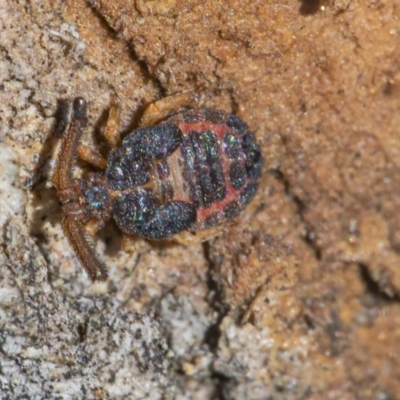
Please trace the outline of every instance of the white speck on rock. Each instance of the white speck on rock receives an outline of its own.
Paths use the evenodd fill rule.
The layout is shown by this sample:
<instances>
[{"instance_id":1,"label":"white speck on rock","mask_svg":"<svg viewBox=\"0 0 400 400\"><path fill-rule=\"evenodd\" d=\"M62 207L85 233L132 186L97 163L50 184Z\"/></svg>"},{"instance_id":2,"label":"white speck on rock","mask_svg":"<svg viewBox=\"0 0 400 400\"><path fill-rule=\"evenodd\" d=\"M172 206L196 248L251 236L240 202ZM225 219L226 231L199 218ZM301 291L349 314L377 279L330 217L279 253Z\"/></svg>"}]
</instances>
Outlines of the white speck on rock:
<instances>
[{"instance_id":1,"label":"white speck on rock","mask_svg":"<svg viewBox=\"0 0 400 400\"><path fill-rule=\"evenodd\" d=\"M0 217L0 228L2 228L7 220L11 217L22 213L24 209L24 205L26 201L26 197L19 184L19 175L20 169L17 162L17 157L12 147L4 143L0 143L0 206L1 210Z\"/></svg>"}]
</instances>

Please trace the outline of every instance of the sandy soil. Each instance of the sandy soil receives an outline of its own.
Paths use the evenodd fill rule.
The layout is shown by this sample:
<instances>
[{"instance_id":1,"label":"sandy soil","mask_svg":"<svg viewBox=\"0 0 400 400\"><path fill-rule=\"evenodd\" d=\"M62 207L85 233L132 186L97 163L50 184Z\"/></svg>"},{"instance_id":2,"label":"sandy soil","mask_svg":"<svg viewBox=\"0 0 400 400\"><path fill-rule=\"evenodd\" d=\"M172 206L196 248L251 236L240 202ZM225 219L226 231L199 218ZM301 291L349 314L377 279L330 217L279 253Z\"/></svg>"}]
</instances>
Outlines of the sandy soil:
<instances>
[{"instance_id":1,"label":"sandy soil","mask_svg":"<svg viewBox=\"0 0 400 400\"><path fill-rule=\"evenodd\" d=\"M400 7L395 0L286 0L280 1L206 0L24 1L0 0L0 266L0 398L204 399L243 400L296 399L400 399L400 196ZM249 124L262 146L264 165L260 188L253 202L220 236L204 244L189 246L152 244L138 237L127 254L121 250L121 235L113 223L98 234L93 243L110 270L109 282L92 284L79 265L62 232L60 209L51 178L57 144L68 122L68 105L75 96L85 97L89 104L89 126L85 141L104 150L100 133L107 116L111 93L116 93L122 102L121 132L133 130L148 103L182 91L191 91L197 106L218 108L237 114Z\"/></svg>"}]
</instances>

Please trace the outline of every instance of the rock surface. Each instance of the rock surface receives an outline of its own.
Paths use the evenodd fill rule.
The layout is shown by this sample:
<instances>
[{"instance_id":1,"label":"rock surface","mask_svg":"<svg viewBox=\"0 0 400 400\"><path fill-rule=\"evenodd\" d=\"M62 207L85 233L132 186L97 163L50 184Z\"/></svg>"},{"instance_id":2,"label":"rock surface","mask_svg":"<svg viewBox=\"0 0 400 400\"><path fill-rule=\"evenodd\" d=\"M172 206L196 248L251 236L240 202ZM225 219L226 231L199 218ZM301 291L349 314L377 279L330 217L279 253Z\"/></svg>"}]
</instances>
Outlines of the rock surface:
<instances>
[{"instance_id":1,"label":"rock surface","mask_svg":"<svg viewBox=\"0 0 400 400\"><path fill-rule=\"evenodd\" d=\"M242 400L289 399L400 399L400 215L400 9L394 0L286 0L277 2L230 0L96 1L24 1L0 0L0 232L0 398L207 399ZM80 95L89 101L89 127L84 141L105 151L100 133L106 119L110 95L117 92L122 108L121 132L134 128L145 107L155 99L189 90L198 106L220 108L243 117L260 141L265 161L260 191L244 213L222 235L204 244L189 247L148 243L138 237L127 254L121 250L121 235L112 223L95 238L95 247L111 271L109 282L91 284L69 247L60 227L60 210L51 177L57 143L68 122L69 100Z\"/></svg>"}]
</instances>

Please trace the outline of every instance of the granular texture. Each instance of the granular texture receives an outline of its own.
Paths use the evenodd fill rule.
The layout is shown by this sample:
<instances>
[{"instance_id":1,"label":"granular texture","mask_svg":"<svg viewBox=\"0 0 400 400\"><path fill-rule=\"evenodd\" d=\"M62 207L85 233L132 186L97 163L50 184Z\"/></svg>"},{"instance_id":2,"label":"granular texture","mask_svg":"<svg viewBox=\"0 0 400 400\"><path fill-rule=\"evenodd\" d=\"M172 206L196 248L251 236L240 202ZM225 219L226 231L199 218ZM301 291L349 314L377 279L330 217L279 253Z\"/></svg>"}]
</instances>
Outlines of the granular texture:
<instances>
[{"instance_id":1,"label":"granular texture","mask_svg":"<svg viewBox=\"0 0 400 400\"><path fill-rule=\"evenodd\" d=\"M48 1L21 3L0 0L0 67L0 138L13 148L20 179L10 178L10 187L27 193L31 201L27 206L22 194L15 209L19 218L11 220L20 234L2 236L1 256L11 275L1 290L20 300L1 305L2 315L11 318L13 307L33 305L31 323L44 326L41 309L51 308L56 314L59 298L67 309L81 297L98 298L107 294L122 305L118 315L130 315L130 326L144 320L141 314L158 310L158 319L150 324L154 338L161 325L173 358L171 363L164 347L160 349L165 365L156 356L148 376L140 367L141 357L135 363L135 380L126 382L124 395L139 399L134 384L156 375L161 383L156 389L166 398L185 399L399 399L399 365L397 358L400 324L400 219L398 211L400 200L400 73L399 8L395 0L257 1L168 0L162 1ZM60 213L54 192L45 182L51 177L51 150L68 119L64 101L80 95L90 102L89 131L100 130L107 113L110 92L115 91L122 101L121 131L130 130L149 101L186 90L192 91L197 106L233 112L246 122L260 144L265 163L259 190L243 214L217 239L202 246L157 246L138 238L129 244L130 253L121 253L118 233L112 225L100 233L97 248L110 270L110 282L90 286L74 260L60 229ZM16 376L12 368L4 369L5 362L19 356L29 343L31 361L42 343L52 344L51 330L43 330L40 345L20 325L27 319L3 319L11 345L1 344L2 383ZM27 281L22 278L33 262L9 259L8 247L22 241L33 247L33 236L42 255L41 267ZM28 297L38 273L46 283L46 303L38 296ZM19 369L20 375L28 382L48 382L48 377L37 377L32 368ZM95 312L100 332L105 332L103 316L110 315L108 304ZM123 395L107 385L92 395L115 398ZM23 393L24 384L14 379L13 391L3 383L3 393ZM60 332L58 343L63 349L70 340L60 324L53 324ZM96 363L89 362L91 377L101 372ZM65 374L74 373L74 364L64 363ZM232 170L232 178L240 180L240 171ZM141 342L128 335L134 347Z\"/></svg>"}]
</instances>

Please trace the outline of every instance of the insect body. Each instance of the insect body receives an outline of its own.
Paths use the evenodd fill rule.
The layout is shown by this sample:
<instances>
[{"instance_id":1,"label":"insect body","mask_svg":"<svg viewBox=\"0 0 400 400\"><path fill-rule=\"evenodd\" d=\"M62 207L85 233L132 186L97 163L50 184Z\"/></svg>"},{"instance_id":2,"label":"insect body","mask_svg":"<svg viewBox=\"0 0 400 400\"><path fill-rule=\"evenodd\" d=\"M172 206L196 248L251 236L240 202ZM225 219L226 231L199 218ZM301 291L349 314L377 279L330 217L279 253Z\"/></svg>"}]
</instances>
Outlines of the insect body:
<instances>
[{"instance_id":1,"label":"insect body","mask_svg":"<svg viewBox=\"0 0 400 400\"><path fill-rule=\"evenodd\" d=\"M204 240L215 235L227 221L238 215L255 194L261 173L262 160L259 146L243 121L237 116L213 109L187 110L179 112L156 125L141 127L127 136L118 147L113 148L103 163L102 156L90 150L79 148L82 129L85 123L86 105L82 99L76 99L70 128L62 143L53 179L62 204L63 229L76 253L92 280L105 280L108 274L86 239L85 228L94 233L103 226L106 221L113 218L124 234L141 236L151 240L170 239L185 243ZM72 172L78 152L89 161L105 169L104 173L89 173L81 179L73 179ZM109 144L118 143L118 139L109 139Z\"/></svg>"}]
</instances>

